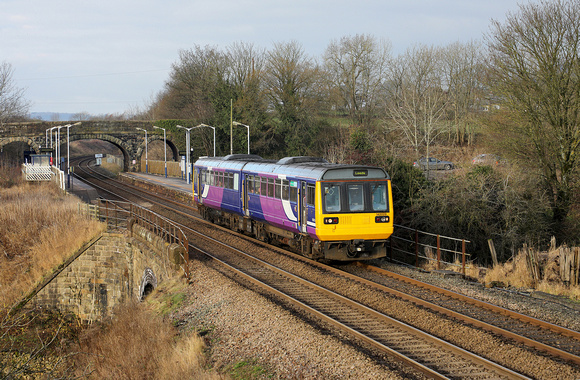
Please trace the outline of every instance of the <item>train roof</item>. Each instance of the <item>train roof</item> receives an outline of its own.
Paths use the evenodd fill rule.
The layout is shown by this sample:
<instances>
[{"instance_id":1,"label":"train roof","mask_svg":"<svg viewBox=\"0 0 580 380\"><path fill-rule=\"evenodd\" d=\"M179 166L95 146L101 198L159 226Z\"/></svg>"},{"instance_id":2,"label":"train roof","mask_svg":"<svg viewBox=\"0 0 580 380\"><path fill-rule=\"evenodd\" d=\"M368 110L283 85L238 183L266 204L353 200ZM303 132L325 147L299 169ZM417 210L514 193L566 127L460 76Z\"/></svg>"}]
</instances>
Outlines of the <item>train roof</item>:
<instances>
[{"instance_id":1,"label":"train roof","mask_svg":"<svg viewBox=\"0 0 580 380\"><path fill-rule=\"evenodd\" d=\"M281 176L299 177L320 180L355 179L390 179L389 175L381 168L369 166L338 164L330 163L321 158L304 156L292 157L286 157L278 161L264 159L256 155L249 155L238 154L222 157L203 157L198 159L194 165L201 166L234 170L244 170L244 171Z\"/></svg>"}]
</instances>

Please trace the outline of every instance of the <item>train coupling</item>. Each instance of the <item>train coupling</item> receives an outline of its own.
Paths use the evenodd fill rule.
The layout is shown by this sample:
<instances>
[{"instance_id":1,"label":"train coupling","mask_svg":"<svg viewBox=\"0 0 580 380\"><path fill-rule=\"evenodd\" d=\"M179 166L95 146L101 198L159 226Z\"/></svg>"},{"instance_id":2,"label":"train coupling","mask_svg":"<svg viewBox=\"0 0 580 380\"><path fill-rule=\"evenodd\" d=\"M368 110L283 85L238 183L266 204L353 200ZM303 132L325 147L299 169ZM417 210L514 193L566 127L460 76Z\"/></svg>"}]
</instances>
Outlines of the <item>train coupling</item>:
<instances>
[{"instance_id":1,"label":"train coupling","mask_svg":"<svg viewBox=\"0 0 580 380\"><path fill-rule=\"evenodd\" d=\"M367 251L366 244L365 246L365 241L361 239L355 239L351 241L352 242L348 245L347 252L347 256L353 258L357 257L363 252Z\"/></svg>"}]
</instances>

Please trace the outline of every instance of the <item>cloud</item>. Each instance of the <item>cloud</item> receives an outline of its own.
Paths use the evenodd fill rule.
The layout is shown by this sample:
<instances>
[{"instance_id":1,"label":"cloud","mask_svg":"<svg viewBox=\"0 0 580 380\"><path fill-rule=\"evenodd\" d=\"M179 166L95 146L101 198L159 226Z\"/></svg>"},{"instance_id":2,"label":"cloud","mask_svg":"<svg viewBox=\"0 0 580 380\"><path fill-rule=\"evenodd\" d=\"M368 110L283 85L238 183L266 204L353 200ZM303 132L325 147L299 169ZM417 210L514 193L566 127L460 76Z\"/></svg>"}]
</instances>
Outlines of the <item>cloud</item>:
<instances>
[{"instance_id":1,"label":"cloud","mask_svg":"<svg viewBox=\"0 0 580 380\"><path fill-rule=\"evenodd\" d=\"M309 55L319 58L331 40L347 35L366 34L391 40L395 54L402 52L413 43L444 45L459 40L479 39L487 30L490 18L501 18L508 10L517 11L516 0L465 1L461 0L415 0L401 1L360 0L356 2L341 0L297 0L290 2L263 0L226 0L202 1L168 0L164 2L153 0L134 1L120 0L87 1L83 0L3 0L0 16L0 61L8 61L13 65L19 86L27 87L27 95L35 104L34 111L121 113L128 101L140 102L162 88L169 72L143 72L150 70L168 70L177 59L179 50L196 46L214 45L223 49L235 42L242 41L270 49L275 42L299 41Z\"/></svg>"}]
</instances>

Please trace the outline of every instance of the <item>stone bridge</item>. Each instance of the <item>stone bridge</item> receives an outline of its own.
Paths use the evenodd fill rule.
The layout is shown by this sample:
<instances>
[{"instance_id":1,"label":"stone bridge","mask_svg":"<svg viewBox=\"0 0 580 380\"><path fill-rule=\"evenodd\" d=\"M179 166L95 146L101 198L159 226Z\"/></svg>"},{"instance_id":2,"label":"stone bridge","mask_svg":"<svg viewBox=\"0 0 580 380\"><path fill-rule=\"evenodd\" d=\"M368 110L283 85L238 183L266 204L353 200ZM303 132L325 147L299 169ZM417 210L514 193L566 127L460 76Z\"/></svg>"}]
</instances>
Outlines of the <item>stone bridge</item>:
<instances>
[{"instance_id":1,"label":"stone bridge","mask_svg":"<svg viewBox=\"0 0 580 380\"><path fill-rule=\"evenodd\" d=\"M96 139L110 142L121 150L124 158L124 171L136 171L140 164L141 157L145 151L145 133L135 128L141 128L147 130L147 137L148 143L158 140L164 141L163 130L153 128L153 122L141 121L83 121L80 125L76 125L69 128L70 142L79 140ZM76 123L74 122L26 122L24 123L8 123L0 126L0 148L11 143L20 142L28 145L30 150L40 154L40 149L50 145L50 139L47 145L47 130L51 128ZM168 160L178 161L178 147L184 150L185 142L182 133L178 134L166 128L166 137ZM61 128L59 144L61 145L61 157L66 157L67 128Z\"/></svg>"}]
</instances>

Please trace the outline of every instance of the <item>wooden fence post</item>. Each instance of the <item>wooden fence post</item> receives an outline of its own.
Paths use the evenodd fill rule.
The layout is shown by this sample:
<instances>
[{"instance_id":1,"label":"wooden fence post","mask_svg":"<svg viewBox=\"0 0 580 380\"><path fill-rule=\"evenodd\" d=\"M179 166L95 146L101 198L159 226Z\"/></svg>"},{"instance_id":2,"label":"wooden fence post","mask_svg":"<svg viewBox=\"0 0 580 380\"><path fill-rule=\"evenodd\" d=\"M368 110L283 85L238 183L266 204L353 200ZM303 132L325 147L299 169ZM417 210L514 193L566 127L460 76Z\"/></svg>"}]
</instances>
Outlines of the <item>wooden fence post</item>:
<instances>
[{"instance_id":1,"label":"wooden fence post","mask_svg":"<svg viewBox=\"0 0 580 380\"><path fill-rule=\"evenodd\" d=\"M437 270L440 270L441 257L440 242L440 235L437 235Z\"/></svg>"},{"instance_id":2,"label":"wooden fence post","mask_svg":"<svg viewBox=\"0 0 580 380\"><path fill-rule=\"evenodd\" d=\"M494 266L497 266L498 264L497 256L495 248L492 239L488 239L488 244L491 254Z\"/></svg>"},{"instance_id":3,"label":"wooden fence post","mask_svg":"<svg viewBox=\"0 0 580 380\"><path fill-rule=\"evenodd\" d=\"M418 267L419 262L418 261L419 242L418 234L418 231L416 228L415 233L415 267Z\"/></svg>"}]
</instances>

